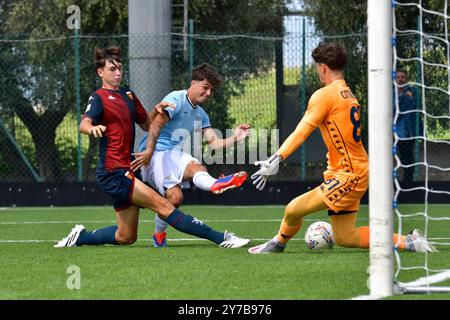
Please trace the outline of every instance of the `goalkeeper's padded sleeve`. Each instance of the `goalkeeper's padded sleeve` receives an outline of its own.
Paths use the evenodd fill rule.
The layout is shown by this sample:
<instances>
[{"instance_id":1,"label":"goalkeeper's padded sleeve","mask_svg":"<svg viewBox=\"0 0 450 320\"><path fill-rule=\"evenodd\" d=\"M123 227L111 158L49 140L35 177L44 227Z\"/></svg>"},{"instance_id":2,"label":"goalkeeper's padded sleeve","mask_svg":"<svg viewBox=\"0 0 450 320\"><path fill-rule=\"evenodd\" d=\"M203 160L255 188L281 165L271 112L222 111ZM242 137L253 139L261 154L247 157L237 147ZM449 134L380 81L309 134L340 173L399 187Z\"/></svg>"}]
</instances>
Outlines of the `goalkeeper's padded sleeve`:
<instances>
[{"instance_id":1,"label":"goalkeeper's padded sleeve","mask_svg":"<svg viewBox=\"0 0 450 320\"><path fill-rule=\"evenodd\" d=\"M316 128L305 121L303 119L297 126L294 132L292 132L279 149L276 153L281 156L284 161L303 144L309 136Z\"/></svg>"}]
</instances>

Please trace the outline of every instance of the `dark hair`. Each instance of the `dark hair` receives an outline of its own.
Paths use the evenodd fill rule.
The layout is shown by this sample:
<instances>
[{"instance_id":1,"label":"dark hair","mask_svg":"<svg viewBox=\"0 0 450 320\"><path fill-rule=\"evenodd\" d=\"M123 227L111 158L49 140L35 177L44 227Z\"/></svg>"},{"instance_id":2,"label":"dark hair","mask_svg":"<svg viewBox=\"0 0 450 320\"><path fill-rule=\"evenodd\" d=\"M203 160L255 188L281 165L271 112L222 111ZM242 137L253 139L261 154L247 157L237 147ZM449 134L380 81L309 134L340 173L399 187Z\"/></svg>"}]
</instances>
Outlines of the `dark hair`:
<instances>
[{"instance_id":1,"label":"dark hair","mask_svg":"<svg viewBox=\"0 0 450 320\"><path fill-rule=\"evenodd\" d=\"M120 63L121 63L121 51L120 47L116 46L111 46L107 48L100 48L96 47L94 51L94 57L95 71L97 74L97 69L102 68L105 66L106 61L108 61L114 64L114 60Z\"/></svg>"},{"instance_id":2,"label":"dark hair","mask_svg":"<svg viewBox=\"0 0 450 320\"><path fill-rule=\"evenodd\" d=\"M346 64L347 60L347 56L345 48L341 45L337 43L328 43L322 42L313 50L312 55L313 58L316 63L322 63L328 66L332 70L343 70Z\"/></svg>"},{"instance_id":3,"label":"dark hair","mask_svg":"<svg viewBox=\"0 0 450 320\"><path fill-rule=\"evenodd\" d=\"M212 66L206 63L204 63L194 68L192 72L191 80L202 81L206 79L214 88L216 88L220 86L223 80L222 78Z\"/></svg>"},{"instance_id":4,"label":"dark hair","mask_svg":"<svg viewBox=\"0 0 450 320\"><path fill-rule=\"evenodd\" d=\"M400 73L398 72L404 73L407 77L408 75L408 71L407 73L406 69L402 68L398 68L396 71L396 73Z\"/></svg>"}]
</instances>

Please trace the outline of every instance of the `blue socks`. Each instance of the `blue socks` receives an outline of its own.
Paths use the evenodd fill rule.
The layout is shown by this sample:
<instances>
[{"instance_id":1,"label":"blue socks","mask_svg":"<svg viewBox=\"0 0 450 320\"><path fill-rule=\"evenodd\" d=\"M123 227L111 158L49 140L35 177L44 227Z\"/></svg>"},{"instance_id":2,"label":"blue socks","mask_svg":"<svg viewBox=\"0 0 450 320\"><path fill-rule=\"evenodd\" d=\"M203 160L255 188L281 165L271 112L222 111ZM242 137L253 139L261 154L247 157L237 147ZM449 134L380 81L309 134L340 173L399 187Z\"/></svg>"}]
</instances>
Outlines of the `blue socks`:
<instances>
[{"instance_id":1,"label":"blue socks","mask_svg":"<svg viewBox=\"0 0 450 320\"><path fill-rule=\"evenodd\" d=\"M176 208L165 220L166 222L177 230L200 238L207 239L217 244L224 242L224 234L213 229L201 221L189 215L185 214ZM104 228L92 231L85 231L81 232L78 239L77 238L76 246L89 245L99 245L108 244L119 245L115 239L115 234L119 226L110 226Z\"/></svg>"},{"instance_id":2,"label":"blue socks","mask_svg":"<svg viewBox=\"0 0 450 320\"><path fill-rule=\"evenodd\" d=\"M118 244L115 238L115 234L119 226L110 226L104 228L92 231L85 231L81 232L78 239L77 238L76 246L87 245L96 245L111 244L116 245Z\"/></svg>"},{"instance_id":3,"label":"blue socks","mask_svg":"<svg viewBox=\"0 0 450 320\"><path fill-rule=\"evenodd\" d=\"M177 230L187 234L193 235L200 238L207 239L218 244L224 241L224 233L219 232L214 230L205 224L201 221L189 215L184 214L184 213L177 209L175 209L165 220L166 222Z\"/></svg>"}]
</instances>

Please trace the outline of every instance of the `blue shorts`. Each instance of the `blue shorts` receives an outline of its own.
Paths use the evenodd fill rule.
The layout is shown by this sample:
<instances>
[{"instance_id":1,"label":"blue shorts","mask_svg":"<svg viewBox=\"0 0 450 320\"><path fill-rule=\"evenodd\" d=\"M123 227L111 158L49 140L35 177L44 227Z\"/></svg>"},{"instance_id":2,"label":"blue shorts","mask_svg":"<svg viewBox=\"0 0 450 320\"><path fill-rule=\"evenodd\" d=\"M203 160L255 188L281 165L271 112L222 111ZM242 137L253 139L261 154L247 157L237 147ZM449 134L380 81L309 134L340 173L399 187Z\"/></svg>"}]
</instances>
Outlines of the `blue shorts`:
<instances>
[{"instance_id":1,"label":"blue shorts","mask_svg":"<svg viewBox=\"0 0 450 320\"><path fill-rule=\"evenodd\" d=\"M97 172L97 181L103 191L112 198L115 211L120 211L125 209L132 205L131 200L134 188L134 177L140 178L139 172L134 173L133 177L130 178L124 175L129 170L123 169L118 169L113 171L101 173Z\"/></svg>"}]
</instances>

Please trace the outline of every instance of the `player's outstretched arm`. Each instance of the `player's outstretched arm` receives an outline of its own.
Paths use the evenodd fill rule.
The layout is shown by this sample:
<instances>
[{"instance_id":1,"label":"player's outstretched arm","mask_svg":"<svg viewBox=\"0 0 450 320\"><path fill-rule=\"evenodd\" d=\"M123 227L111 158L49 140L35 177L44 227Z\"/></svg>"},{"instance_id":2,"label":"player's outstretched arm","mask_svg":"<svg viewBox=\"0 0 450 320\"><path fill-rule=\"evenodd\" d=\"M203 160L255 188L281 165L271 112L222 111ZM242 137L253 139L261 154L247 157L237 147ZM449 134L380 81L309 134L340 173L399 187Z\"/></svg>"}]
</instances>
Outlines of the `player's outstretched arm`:
<instances>
[{"instance_id":1,"label":"player's outstretched arm","mask_svg":"<svg viewBox=\"0 0 450 320\"><path fill-rule=\"evenodd\" d=\"M236 142L242 141L250 135L251 131L251 126L248 124L241 124L234 130L233 135L225 139L220 139L216 134L212 128L208 128L204 129L204 135L206 140L211 148L215 150L226 148L232 145Z\"/></svg>"},{"instance_id":2,"label":"player's outstretched arm","mask_svg":"<svg viewBox=\"0 0 450 320\"><path fill-rule=\"evenodd\" d=\"M106 131L106 126L102 125L98 125L94 126L92 122L92 119L88 117L84 117L81 122L79 129L81 133L94 136L96 138L102 137L104 132Z\"/></svg>"},{"instance_id":3,"label":"player's outstretched arm","mask_svg":"<svg viewBox=\"0 0 450 320\"><path fill-rule=\"evenodd\" d=\"M258 161L253 163L261 168L251 176L253 183L258 190L262 191L266 184L268 176L277 174L280 162L288 157L303 144L312 132L314 131L315 127L302 120L298 125L295 130L286 140L282 145L277 152L268 159L264 161Z\"/></svg>"},{"instance_id":4,"label":"player's outstretched arm","mask_svg":"<svg viewBox=\"0 0 450 320\"><path fill-rule=\"evenodd\" d=\"M137 124L141 127L142 131L143 130L147 132L151 124L155 119L158 115L164 115L164 110L169 107L174 109L177 107L173 104L165 101L163 101L154 106L153 111L147 112L147 117L145 121L145 122Z\"/></svg>"},{"instance_id":5,"label":"player's outstretched arm","mask_svg":"<svg viewBox=\"0 0 450 320\"><path fill-rule=\"evenodd\" d=\"M251 132L251 128L250 124L242 124L237 127L236 128L233 134L234 139L237 143L238 142L242 141L249 136Z\"/></svg>"},{"instance_id":6,"label":"player's outstretched arm","mask_svg":"<svg viewBox=\"0 0 450 320\"><path fill-rule=\"evenodd\" d=\"M280 155L285 160L303 144L315 129L316 128L302 119L294 131L289 136L282 145L276 153Z\"/></svg>"}]
</instances>

